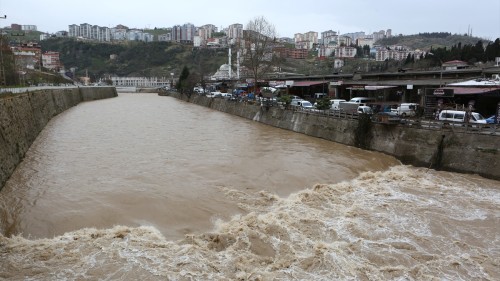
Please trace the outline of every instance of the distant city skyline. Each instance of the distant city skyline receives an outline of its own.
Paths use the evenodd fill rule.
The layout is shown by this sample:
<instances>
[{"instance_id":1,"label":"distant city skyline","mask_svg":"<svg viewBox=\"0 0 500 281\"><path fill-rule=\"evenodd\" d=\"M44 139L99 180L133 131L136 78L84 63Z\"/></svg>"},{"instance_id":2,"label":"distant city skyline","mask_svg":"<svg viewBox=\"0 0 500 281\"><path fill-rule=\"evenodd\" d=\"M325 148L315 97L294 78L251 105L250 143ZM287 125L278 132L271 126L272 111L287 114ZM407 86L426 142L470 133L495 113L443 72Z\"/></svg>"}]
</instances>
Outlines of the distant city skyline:
<instances>
[{"instance_id":1,"label":"distant city skyline","mask_svg":"<svg viewBox=\"0 0 500 281\"><path fill-rule=\"evenodd\" d=\"M33 0L0 1L0 16L6 15L7 19L0 19L1 28L12 24L29 25L36 25L39 31L53 33L64 30L68 31L68 25L86 23L94 25L113 27L120 24L133 28L146 29L162 28L191 23L197 26L212 24L220 29L236 23L242 24L244 28L249 21L259 16L263 16L276 27L279 37L293 37L295 33L305 33L311 31L320 33L329 30L345 33L364 32L368 35L376 31L391 29L394 36L399 34L408 35L429 32L449 32L453 34L463 34L470 33L474 36L492 40L500 37L500 0L483 0L473 3L462 0L447 0L439 1L423 0L416 2L406 2L399 0L381 0L377 1L363 0L339 2L328 0L315 0L307 2L291 0L285 2L256 0L248 2L221 0L208 2L196 0L171 3L157 0L144 0L134 4L113 0L102 1L88 0L78 5L70 5L68 1L56 0L37 1Z\"/></svg>"}]
</instances>

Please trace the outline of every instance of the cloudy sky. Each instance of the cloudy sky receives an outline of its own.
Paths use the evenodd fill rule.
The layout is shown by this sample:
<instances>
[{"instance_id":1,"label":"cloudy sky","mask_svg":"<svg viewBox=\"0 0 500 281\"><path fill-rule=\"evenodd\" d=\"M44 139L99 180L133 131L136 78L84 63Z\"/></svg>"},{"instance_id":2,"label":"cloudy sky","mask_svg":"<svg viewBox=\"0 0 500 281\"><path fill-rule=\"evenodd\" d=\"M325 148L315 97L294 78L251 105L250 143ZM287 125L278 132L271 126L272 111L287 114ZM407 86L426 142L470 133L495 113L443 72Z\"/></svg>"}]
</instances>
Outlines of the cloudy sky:
<instances>
[{"instance_id":1,"label":"cloudy sky","mask_svg":"<svg viewBox=\"0 0 500 281\"><path fill-rule=\"evenodd\" d=\"M249 0L245 1L233 0L183 0L179 1L157 0L124 1L114 0L87 0L83 1L43 0L0 0L0 16L6 15L7 19L0 19L0 27L9 26L13 23L24 25L36 25L39 31L52 32L68 29L68 25L86 23L102 26L113 27L120 24L133 28L169 27L190 23L199 26L206 24L213 24L220 28L236 23L245 25L255 17L263 16L275 26L280 37L292 37L296 33L304 33L310 31L320 32L331 30L347 33L363 31L367 34L377 31L391 29L394 35L399 34L408 35L423 32L447 32L464 34L471 30L474 36L493 40L500 37L500 0L421 0L417 1L401 0L352 0L348 1L328 0Z\"/></svg>"}]
</instances>

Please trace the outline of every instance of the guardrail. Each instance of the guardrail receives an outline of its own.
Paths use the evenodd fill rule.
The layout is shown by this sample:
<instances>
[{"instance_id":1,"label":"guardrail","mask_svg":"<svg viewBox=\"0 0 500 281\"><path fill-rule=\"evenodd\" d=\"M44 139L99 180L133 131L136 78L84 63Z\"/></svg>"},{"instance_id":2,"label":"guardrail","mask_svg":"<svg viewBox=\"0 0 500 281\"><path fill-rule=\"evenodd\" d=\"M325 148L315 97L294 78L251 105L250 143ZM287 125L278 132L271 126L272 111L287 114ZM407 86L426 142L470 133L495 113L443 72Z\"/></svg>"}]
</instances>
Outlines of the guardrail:
<instances>
[{"instance_id":1,"label":"guardrail","mask_svg":"<svg viewBox=\"0 0 500 281\"><path fill-rule=\"evenodd\" d=\"M397 122L379 122L372 120L375 123L399 126L405 126L414 128L418 128L430 130L453 131L453 132L477 134L500 135L500 124L483 124L463 123L425 119L417 118L402 118ZM278 104L274 104L270 106L278 106L283 109L287 109L296 112L300 112L308 114L324 116L332 118L347 119L359 119L359 114L355 113L348 113L340 111L326 110L311 109L294 106L290 106L287 108ZM256 102L255 104L266 107L265 103Z\"/></svg>"},{"instance_id":2,"label":"guardrail","mask_svg":"<svg viewBox=\"0 0 500 281\"><path fill-rule=\"evenodd\" d=\"M14 93L14 94L18 93L22 93L39 90L50 89L70 88L77 88L78 86L73 85L70 85L66 86L37 86L29 87L9 88L0 88L0 92L1 94L6 93Z\"/></svg>"}]
</instances>

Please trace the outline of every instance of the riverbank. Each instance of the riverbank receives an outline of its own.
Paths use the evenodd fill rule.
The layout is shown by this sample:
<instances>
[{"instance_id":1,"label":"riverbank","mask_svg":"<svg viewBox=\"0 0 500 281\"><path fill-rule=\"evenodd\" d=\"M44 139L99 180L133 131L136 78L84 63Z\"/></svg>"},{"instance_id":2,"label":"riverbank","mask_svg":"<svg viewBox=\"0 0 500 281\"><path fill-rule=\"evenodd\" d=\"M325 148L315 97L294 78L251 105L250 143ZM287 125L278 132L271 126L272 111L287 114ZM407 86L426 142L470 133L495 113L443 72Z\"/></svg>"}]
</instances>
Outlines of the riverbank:
<instances>
[{"instance_id":1,"label":"riverbank","mask_svg":"<svg viewBox=\"0 0 500 281\"><path fill-rule=\"evenodd\" d=\"M441 170L465 173L477 174L487 178L500 180L500 169L496 168L500 165L500 149L497 144L500 139L499 135L482 134L453 130L453 128L433 129L424 128L419 126L412 127L399 124L382 124L369 122L363 119L336 118L328 116L288 110L277 107L266 108L256 104L233 102L217 98L209 98L198 95L182 95L176 92L160 94L169 96L199 105L276 127L336 142L347 145L384 153L396 157L404 164Z\"/></svg>"},{"instance_id":2,"label":"riverbank","mask_svg":"<svg viewBox=\"0 0 500 281\"><path fill-rule=\"evenodd\" d=\"M109 98L117 96L116 88L112 87L80 87L76 88L48 89L13 94L7 93L0 95L0 157L2 160L0 163L0 190L3 186L22 159L35 139L52 117L81 102Z\"/></svg>"}]
</instances>

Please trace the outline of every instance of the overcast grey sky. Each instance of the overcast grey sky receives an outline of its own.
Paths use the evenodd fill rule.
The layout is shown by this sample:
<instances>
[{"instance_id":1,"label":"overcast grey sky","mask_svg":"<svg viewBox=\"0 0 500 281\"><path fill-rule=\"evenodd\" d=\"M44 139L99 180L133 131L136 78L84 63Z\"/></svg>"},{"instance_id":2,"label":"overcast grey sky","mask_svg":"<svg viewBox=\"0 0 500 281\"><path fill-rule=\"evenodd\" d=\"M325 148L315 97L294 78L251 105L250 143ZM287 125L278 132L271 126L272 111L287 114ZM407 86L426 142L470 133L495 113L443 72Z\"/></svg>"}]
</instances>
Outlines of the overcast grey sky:
<instances>
[{"instance_id":1,"label":"overcast grey sky","mask_svg":"<svg viewBox=\"0 0 500 281\"><path fill-rule=\"evenodd\" d=\"M492 40L500 37L500 0L420 0L416 1L398 0L352 0L348 1L326 0L250 0L246 1L214 0L182 0L178 1L150 0L131 1L107 0L64 1L60 0L0 0L0 16L7 15L6 19L0 19L0 27L9 26L13 23L24 25L36 25L39 31L54 32L68 29L68 25L86 23L102 26L113 27L119 24L134 28L170 27L190 22L196 26L212 24L220 28L236 23L245 25L257 16L263 16L275 26L280 37L292 37L296 33L315 31L319 33L329 30L339 31L345 33L363 31L368 34L376 31L391 29L394 35L400 34L409 35L424 32L447 32L465 34L470 27L473 35Z\"/></svg>"}]
</instances>

